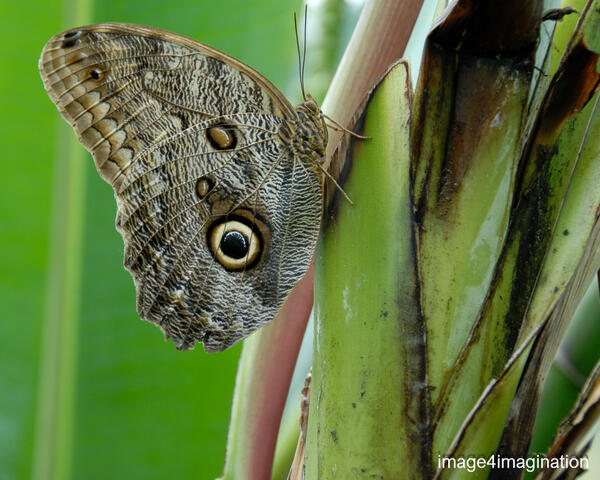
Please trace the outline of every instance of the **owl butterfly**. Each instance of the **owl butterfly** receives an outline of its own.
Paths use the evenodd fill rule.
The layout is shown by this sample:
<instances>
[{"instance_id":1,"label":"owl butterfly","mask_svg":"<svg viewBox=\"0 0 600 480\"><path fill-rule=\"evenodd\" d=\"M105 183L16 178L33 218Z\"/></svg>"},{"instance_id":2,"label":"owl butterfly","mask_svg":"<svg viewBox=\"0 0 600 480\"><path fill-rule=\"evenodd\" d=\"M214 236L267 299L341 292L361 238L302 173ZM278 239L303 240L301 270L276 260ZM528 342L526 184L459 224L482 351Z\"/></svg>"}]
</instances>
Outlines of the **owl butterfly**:
<instances>
[{"instance_id":1,"label":"owl butterfly","mask_svg":"<svg viewBox=\"0 0 600 480\"><path fill-rule=\"evenodd\" d=\"M149 27L117 23L86 26L68 30L53 37L42 50L39 66L45 88L65 120L73 126L82 145L92 153L99 175L113 187L117 205L116 227L124 239L124 264L135 280L138 316L159 326L181 351L193 348L196 341L202 342L207 352L224 350L274 318L290 291L307 270L315 249L323 207L323 162L328 133L322 112L310 96L295 109L267 79L241 62L213 48L179 35Z\"/></svg>"}]
</instances>

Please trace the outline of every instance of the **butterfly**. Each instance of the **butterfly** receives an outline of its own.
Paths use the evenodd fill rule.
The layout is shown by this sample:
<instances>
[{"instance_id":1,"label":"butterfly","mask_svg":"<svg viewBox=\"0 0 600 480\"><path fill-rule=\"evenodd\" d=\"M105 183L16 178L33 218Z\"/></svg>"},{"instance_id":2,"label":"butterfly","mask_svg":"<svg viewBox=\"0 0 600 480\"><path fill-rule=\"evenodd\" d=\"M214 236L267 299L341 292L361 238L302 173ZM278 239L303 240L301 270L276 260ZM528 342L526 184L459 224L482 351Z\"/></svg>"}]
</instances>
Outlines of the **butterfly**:
<instances>
[{"instance_id":1,"label":"butterfly","mask_svg":"<svg viewBox=\"0 0 600 480\"><path fill-rule=\"evenodd\" d=\"M82 145L91 153L100 176L113 187L117 206L116 227L124 239L124 265L134 279L139 317L158 325L179 350L190 350L198 340L207 352L223 351L273 319L295 284L306 272L314 254L323 210L324 160L328 137L324 116L310 95L296 109L268 79L235 58L194 40L155 28L131 24L105 23L71 29L52 37L42 50L39 66L45 89L63 117L73 127Z\"/></svg>"}]
</instances>

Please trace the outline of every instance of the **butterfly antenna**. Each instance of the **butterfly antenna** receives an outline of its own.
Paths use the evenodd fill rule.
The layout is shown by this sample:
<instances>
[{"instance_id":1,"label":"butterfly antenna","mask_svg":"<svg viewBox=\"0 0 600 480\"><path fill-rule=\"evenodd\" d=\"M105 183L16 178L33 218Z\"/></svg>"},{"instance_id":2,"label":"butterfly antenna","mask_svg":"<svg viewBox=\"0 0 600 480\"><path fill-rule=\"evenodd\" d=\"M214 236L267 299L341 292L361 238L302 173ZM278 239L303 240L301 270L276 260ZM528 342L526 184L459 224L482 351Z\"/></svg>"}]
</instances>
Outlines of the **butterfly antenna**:
<instances>
[{"instance_id":1,"label":"butterfly antenna","mask_svg":"<svg viewBox=\"0 0 600 480\"><path fill-rule=\"evenodd\" d=\"M304 14L304 24L303 41L303 45L302 66L301 77L302 91L304 96L304 78L305 70L307 42L307 5L305 5Z\"/></svg>"},{"instance_id":2,"label":"butterfly antenna","mask_svg":"<svg viewBox=\"0 0 600 480\"><path fill-rule=\"evenodd\" d=\"M299 72L300 78L301 89L303 100L306 100L306 97L304 89L303 72L303 63L301 55L299 37L298 32L297 17L294 11L294 21L296 41L298 61Z\"/></svg>"}]
</instances>

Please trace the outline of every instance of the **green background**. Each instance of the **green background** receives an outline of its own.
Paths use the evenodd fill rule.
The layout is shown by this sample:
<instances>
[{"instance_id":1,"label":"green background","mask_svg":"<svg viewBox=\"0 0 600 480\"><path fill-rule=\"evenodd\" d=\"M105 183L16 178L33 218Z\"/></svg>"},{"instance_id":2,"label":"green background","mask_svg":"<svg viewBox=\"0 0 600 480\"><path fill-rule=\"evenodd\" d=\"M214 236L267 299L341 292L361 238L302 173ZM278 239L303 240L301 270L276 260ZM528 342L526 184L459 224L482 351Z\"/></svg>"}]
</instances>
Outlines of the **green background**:
<instances>
[{"instance_id":1,"label":"green background","mask_svg":"<svg viewBox=\"0 0 600 480\"><path fill-rule=\"evenodd\" d=\"M236 366L241 349L239 345L219 355L206 355L199 345L194 352L178 352L154 326L139 320L135 311L135 292L132 280L122 266L123 242L114 228L115 205L111 188L98 177L89 154L79 147L69 149L75 134L68 130L43 89L37 68L39 53L49 37L75 24L114 21L148 24L187 35L229 53L262 72L295 101L299 94L292 12L300 10L300 2L226 0L116 1L48 1L10 2L2 0L0 15L2 42L0 65L2 173L0 180L0 404L0 480L31 478L36 464L36 478L216 478L222 470ZM58 408L48 400L57 386L62 389Z\"/></svg>"}]
</instances>

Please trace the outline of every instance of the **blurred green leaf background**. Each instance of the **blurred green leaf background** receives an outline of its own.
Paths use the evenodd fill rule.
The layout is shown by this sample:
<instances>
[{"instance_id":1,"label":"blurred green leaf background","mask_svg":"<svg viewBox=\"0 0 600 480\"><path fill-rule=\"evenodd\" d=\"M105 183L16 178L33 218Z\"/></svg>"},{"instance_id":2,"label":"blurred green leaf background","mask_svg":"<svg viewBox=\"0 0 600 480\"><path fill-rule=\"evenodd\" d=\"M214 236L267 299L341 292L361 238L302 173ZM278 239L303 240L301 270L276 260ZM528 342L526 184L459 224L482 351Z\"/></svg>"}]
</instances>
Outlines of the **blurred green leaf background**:
<instances>
[{"instance_id":1,"label":"blurred green leaf background","mask_svg":"<svg viewBox=\"0 0 600 480\"><path fill-rule=\"evenodd\" d=\"M0 82L2 165L0 196L0 338L0 479L51 478L145 478L214 478L222 472L234 379L241 345L218 355L206 355L200 346L191 352L178 352L155 327L137 319L133 281L122 266L123 242L114 228L115 205L112 190L97 175L90 155L74 143L74 136L45 94L37 67L40 51L50 36L76 24L114 21L147 24L187 35L231 54L260 71L295 101L299 94L292 12L300 10L300 2L226 0L116 1L32 1L26 2L2 2L0 15L2 41Z\"/></svg>"}]
</instances>

